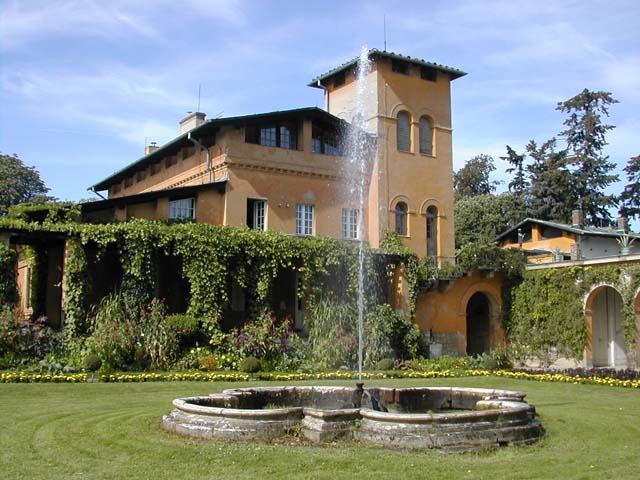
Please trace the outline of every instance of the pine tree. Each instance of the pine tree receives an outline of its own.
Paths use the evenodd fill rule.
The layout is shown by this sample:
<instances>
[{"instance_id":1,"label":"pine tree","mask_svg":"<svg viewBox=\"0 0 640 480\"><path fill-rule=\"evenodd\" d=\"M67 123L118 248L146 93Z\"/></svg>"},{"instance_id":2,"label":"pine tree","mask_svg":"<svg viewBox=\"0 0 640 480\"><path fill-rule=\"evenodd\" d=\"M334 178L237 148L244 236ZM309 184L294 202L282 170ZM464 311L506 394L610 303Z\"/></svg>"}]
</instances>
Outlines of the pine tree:
<instances>
[{"instance_id":1,"label":"pine tree","mask_svg":"<svg viewBox=\"0 0 640 480\"><path fill-rule=\"evenodd\" d=\"M576 187L580 207L584 212L586 220L595 225L599 224L603 221L611 222L611 216L608 209L617 205L615 196L603 193L607 187L618 180L618 176L610 173L615 167L603 153L603 148L607 145L606 138L606 132L615 127L602 123L601 115L609 116L608 107L618 102L607 92L600 91L592 92L585 88L582 92L568 100L559 103L555 109L570 115L564 122L566 129L559 134L567 142L567 150L574 175L573 181Z\"/></svg>"},{"instance_id":2,"label":"pine tree","mask_svg":"<svg viewBox=\"0 0 640 480\"><path fill-rule=\"evenodd\" d=\"M566 150L555 151L556 139L554 138L539 146L532 139L526 147L527 152L534 162L526 167L530 177L529 200L529 209L532 216L539 219L568 223L571 218L571 213L577 203L578 194L575 188L574 176L569 169L569 161Z\"/></svg>"},{"instance_id":3,"label":"pine tree","mask_svg":"<svg viewBox=\"0 0 640 480\"><path fill-rule=\"evenodd\" d=\"M513 179L508 185L509 193L509 198L508 221L511 226L524 219L528 213L528 200L530 183L526 175L524 162L525 158L525 154L518 154L512 147L506 145L507 155L499 158L513 165L506 169L506 173L513 174Z\"/></svg>"},{"instance_id":4,"label":"pine tree","mask_svg":"<svg viewBox=\"0 0 640 480\"><path fill-rule=\"evenodd\" d=\"M638 155L629 159L627 166L623 169L626 173L627 180L629 183L625 186L620 198L622 203L621 213L625 216L633 218L640 218L640 155Z\"/></svg>"}]
</instances>

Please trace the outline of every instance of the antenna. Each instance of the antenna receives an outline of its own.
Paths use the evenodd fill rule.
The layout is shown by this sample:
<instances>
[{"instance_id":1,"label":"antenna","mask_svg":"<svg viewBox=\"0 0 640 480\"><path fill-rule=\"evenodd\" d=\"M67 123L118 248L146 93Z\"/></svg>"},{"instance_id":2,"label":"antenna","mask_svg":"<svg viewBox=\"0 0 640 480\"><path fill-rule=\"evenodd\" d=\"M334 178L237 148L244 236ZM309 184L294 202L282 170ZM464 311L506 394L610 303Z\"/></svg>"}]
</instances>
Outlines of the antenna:
<instances>
[{"instance_id":1,"label":"antenna","mask_svg":"<svg viewBox=\"0 0 640 480\"><path fill-rule=\"evenodd\" d=\"M199 84L198 87L198 106L197 111L200 112L201 96L201 84Z\"/></svg>"},{"instance_id":2,"label":"antenna","mask_svg":"<svg viewBox=\"0 0 640 480\"><path fill-rule=\"evenodd\" d=\"M387 49L387 45L386 30L386 15L383 15L383 23L384 41L384 51L388 50Z\"/></svg>"}]
</instances>

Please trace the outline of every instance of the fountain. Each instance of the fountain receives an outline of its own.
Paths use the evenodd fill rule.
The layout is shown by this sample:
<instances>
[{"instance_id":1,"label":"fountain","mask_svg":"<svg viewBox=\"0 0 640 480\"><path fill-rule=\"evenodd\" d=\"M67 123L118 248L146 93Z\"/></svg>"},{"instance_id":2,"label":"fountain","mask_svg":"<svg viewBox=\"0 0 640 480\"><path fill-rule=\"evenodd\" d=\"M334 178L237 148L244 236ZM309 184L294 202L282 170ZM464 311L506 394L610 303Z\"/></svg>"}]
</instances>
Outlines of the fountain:
<instances>
[{"instance_id":1,"label":"fountain","mask_svg":"<svg viewBox=\"0 0 640 480\"><path fill-rule=\"evenodd\" d=\"M357 84L352 125L347 138L344 175L348 180L349 195L358 205L359 277L358 282L358 381L355 387L302 386L298 387L284 386L228 389L219 394L177 399L173 401L174 410L163 417L162 425L167 431L192 437L226 439L273 439L299 430L308 441L321 442L352 438L368 443L417 449L438 449L448 452L484 450L512 444L533 443L545 433L535 415L535 408L524 400L525 392L472 388L438 387L393 388L365 387L362 381L365 307L364 294L364 213L370 170L368 163L371 156L371 136L365 133L365 104L367 92L364 79L370 71L369 51L365 46L360 55L357 68Z\"/></svg>"}]
</instances>

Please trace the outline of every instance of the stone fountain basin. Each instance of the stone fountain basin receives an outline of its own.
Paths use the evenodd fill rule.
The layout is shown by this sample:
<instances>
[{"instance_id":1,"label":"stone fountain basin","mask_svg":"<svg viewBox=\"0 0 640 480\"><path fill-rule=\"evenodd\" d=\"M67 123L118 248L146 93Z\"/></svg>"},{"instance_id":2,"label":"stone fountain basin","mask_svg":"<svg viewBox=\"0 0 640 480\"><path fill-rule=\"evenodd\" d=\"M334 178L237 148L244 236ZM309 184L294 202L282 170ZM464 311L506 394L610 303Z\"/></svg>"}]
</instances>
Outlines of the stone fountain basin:
<instances>
[{"instance_id":1,"label":"stone fountain basin","mask_svg":"<svg viewBox=\"0 0 640 480\"><path fill-rule=\"evenodd\" d=\"M431 448L453 451L481 450L512 444L533 443L545 433L535 415L535 408L524 400L525 392L504 390L446 387L387 388L370 387L360 391L352 387L295 387L279 386L229 389L220 394L177 399L173 401L174 410L163 418L162 427L171 432L199 438L244 439L273 439L299 430L306 439L316 442L334 441L343 438L354 438L362 442L422 449Z\"/></svg>"}]
</instances>

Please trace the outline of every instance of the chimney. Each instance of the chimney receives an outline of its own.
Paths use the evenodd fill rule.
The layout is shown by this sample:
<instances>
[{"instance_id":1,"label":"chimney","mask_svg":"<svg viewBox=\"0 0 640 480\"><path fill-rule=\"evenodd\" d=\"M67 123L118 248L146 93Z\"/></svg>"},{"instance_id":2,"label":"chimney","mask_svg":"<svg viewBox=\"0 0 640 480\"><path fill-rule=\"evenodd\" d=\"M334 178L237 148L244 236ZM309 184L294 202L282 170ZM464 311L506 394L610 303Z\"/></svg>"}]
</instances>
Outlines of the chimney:
<instances>
[{"instance_id":1,"label":"chimney","mask_svg":"<svg viewBox=\"0 0 640 480\"><path fill-rule=\"evenodd\" d=\"M206 114L201 112L195 112L191 113L180 121L180 134L183 134L203 124L205 120Z\"/></svg>"},{"instance_id":2,"label":"chimney","mask_svg":"<svg viewBox=\"0 0 640 480\"><path fill-rule=\"evenodd\" d=\"M146 145L145 150L144 152L145 156L150 154L154 152L159 149L159 148L156 143L157 142L152 142L147 146Z\"/></svg>"},{"instance_id":3,"label":"chimney","mask_svg":"<svg viewBox=\"0 0 640 480\"><path fill-rule=\"evenodd\" d=\"M619 216L617 219L617 228L619 231L628 232L628 220L626 216Z\"/></svg>"},{"instance_id":4,"label":"chimney","mask_svg":"<svg viewBox=\"0 0 640 480\"><path fill-rule=\"evenodd\" d=\"M573 210L572 213L572 226L577 227L582 227L584 223L583 211L579 210Z\"/></svg>"}]
</instances>

